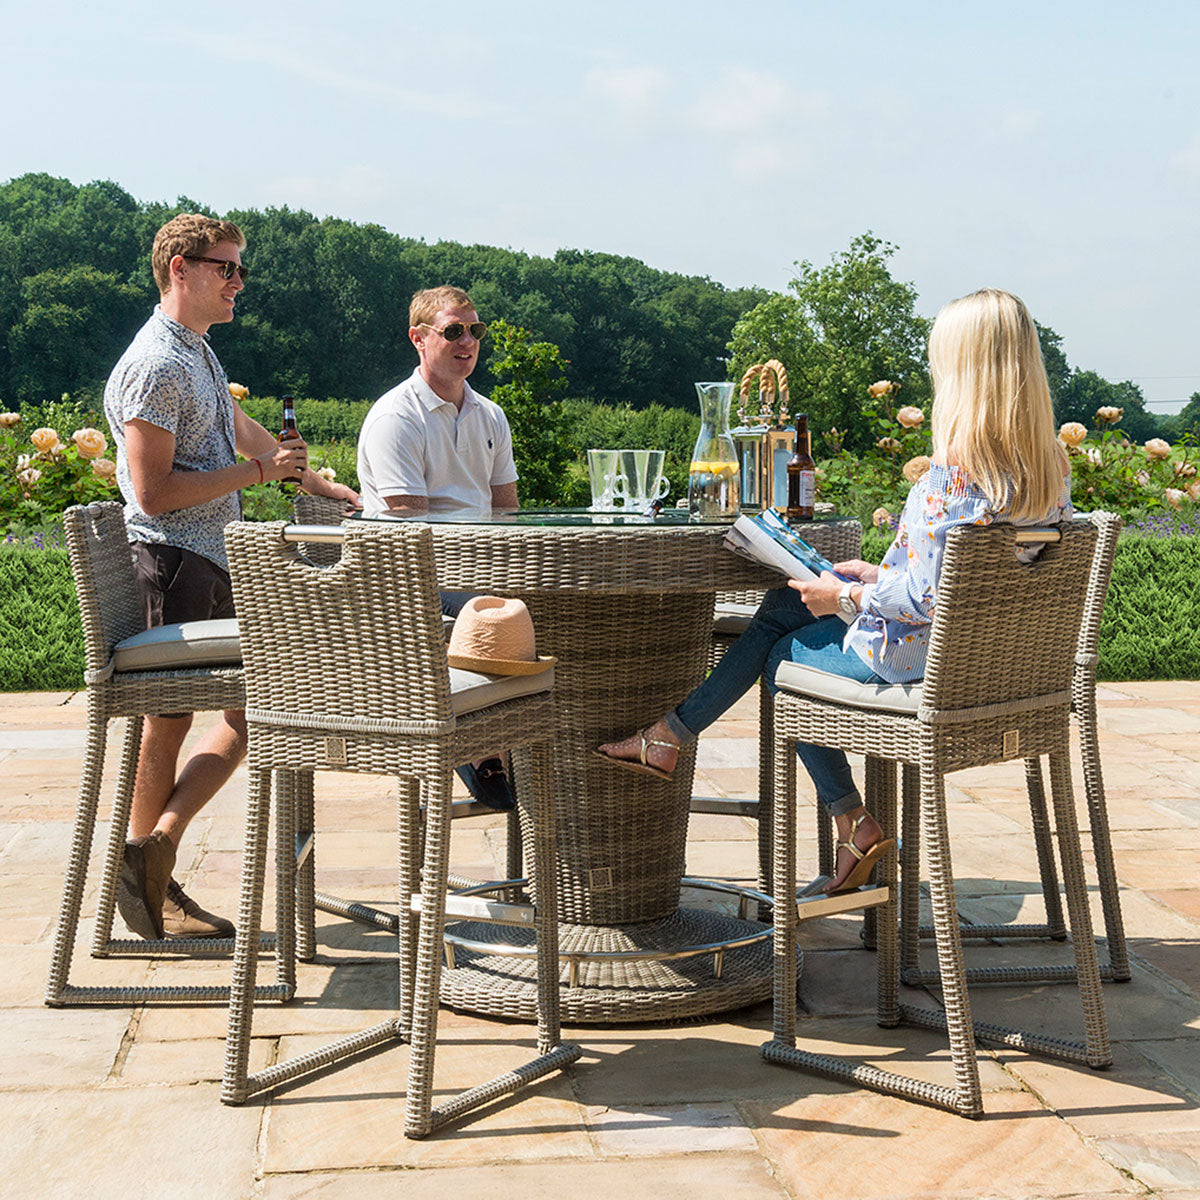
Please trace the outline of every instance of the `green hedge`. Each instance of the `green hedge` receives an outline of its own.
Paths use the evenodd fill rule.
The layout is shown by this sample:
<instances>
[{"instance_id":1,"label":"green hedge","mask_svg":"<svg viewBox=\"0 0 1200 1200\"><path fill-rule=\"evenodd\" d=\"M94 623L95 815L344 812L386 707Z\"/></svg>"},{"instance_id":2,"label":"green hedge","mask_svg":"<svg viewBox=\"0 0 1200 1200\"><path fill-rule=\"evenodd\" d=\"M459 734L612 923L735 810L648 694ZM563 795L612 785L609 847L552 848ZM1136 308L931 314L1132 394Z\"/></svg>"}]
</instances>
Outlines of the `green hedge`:
<instances>
[{"instance_id":1,"label":"green hedge","mask_svg":"<svg viewBox=\"0 0 1200 1200\"><path fill-rule=\"evenodd\" d=\"M0 544L0 692L79 689L83 686L83 636L66 551Z\"/></svg>"},{"instance_id":2,"label":"green hedge","mask_svg":"<svg viewBox=\"0 0 1200 1200\"><path fill-rule=\"evenodd\" d=\"M1128 532L1120 539L1101 631L1099 678L1106 681L1200 678L1200 536L1148 537ZM0 544L0 692L80 689L83 685L82 633L65 550ZM889 540L871 530L864 539L865 558L878 560Z\"/></svg>"}]
</instances>

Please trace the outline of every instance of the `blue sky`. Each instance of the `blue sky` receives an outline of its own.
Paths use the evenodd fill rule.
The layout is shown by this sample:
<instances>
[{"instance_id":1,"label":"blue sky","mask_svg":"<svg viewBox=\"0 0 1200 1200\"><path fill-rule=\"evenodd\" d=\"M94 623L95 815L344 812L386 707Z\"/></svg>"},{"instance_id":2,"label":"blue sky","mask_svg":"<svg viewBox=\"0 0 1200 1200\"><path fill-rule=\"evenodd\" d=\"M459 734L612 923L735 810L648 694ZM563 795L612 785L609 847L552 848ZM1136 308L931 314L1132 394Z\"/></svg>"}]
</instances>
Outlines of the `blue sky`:
<instances>
[{"instance_id":1,"label":"blue sky","mask_svg":"<svg viewBox=\"0 0 1200 1200\"><path fill-rule=\"evenodd\" d=\"M821 264L867 228L899 246L892 273L917 285L923 313L983 284L1011 288L1061 337L1072 364L1140 383L1149 401L1181 401L1200 388L1198 221L1200 206L1200 6L1192 0L1113 3L895 4L645 2L472 4L218 2L186 7L114 0L104 5L0 0L6 52L0 80L0 179L40 170L81 182L110 177L142 201L187 195L220 209L282 205L379 224L401 235L495 244L547 255L563 245L633 255L661 268L706 275L727 284L785 288L798 258Z\"/></svg>"}]
</instances>

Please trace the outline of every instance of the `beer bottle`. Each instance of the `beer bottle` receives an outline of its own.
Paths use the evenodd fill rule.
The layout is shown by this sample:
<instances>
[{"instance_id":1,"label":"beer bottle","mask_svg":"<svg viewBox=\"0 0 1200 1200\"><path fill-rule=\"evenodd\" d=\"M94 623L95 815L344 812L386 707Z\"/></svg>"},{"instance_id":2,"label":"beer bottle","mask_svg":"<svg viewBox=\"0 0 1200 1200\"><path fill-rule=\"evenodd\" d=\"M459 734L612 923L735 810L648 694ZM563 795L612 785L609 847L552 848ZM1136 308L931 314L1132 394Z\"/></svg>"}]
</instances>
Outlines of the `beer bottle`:
<instances>
[{"instance_id":1,"label":"beer bottle","mask_svg":"<svg viewBox=\"0 0 1200 1200\"><path fill-rule=\"evenodd\" d=\"M794 452L786 466L788 493L786 519L789 523L810 520L814 517L815 483L815 466L810 449L807 414L801 413L796 415L796 432Z\"/></svg>"},{"instance_id":2,"label":"beer bottle","mask_svg":"<svg viewBox=\"0 0 1200 1200\"><path fill-rule=\"evenodd\" d=\"M294 396L289 394L282 397L283 413L282 417L281 430L277 438L277 442L281 443L287 440L299 437L294 405ZM298 481L281 481L281 486L286 492L294 486L298 491L299 486Z\"/></svg>"}]
</instances>

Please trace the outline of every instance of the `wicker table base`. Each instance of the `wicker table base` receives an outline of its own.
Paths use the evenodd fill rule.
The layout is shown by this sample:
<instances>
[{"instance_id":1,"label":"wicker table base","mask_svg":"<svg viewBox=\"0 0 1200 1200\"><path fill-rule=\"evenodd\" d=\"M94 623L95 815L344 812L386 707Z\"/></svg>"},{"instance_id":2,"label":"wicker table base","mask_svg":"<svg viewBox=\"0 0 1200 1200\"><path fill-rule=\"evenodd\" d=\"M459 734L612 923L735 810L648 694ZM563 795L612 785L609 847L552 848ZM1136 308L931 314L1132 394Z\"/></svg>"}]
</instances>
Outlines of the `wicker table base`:
<instances>
[{"instance_id":1,"label":"wicker table base","mask_svg":"<svg viewBox=\"0 0 1200 1200\"><path fill-rule=\"evenodd\" d=\"M713 954L682 958L619 960L581 959L578 969L578 985L561 988L562 1019L573 1024L606 1024L644 1021L667 1022L735 1009L769 999L772 986L772 960L770 939L724 952L720 976L715 973ZM616 927L560 925L560 953L565 962L573 955L670 953L682 946L729 941L766 931L767 926L723 913L683 907L662 919ZM484 954L458 947L453 970L443 970L441 991L442 1003L458 1009L526 1020L533 1018L536 998L536 964L531 958ZM467 940L512 945L532 944L530 931L473 922L458 922L447 929Z\"/></svg>"}]
</instances>

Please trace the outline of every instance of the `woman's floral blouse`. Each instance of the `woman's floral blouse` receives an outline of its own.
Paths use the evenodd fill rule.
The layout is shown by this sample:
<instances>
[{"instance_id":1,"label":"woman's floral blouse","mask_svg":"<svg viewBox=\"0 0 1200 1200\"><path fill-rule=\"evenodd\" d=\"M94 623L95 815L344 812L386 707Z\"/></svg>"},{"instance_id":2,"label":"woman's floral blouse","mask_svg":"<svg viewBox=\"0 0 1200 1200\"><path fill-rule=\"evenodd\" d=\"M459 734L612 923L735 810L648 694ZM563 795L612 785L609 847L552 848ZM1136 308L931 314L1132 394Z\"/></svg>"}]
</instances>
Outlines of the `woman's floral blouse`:
<instances>
[{"instance_id":1,"label":"woman's floral blouse","mask_svg":"<svg viewBox=\"0 0 1200 1200\"><path fill-rule=\"evenodd\" d=\"M1006 520L1004 505L997 509L961 467L935 464L911 488L899 521L897 535L880 564L878 582L864 587L860 602L863 612L847 632L842 648L856 652L884 680L895 683L908 682L923 677L930 633L936 605L936 589L949 530L963 524L988 525ZM1073 511L1070 501L1070 477L1066 477L1058 503L1039 520L1022 520L1018 524L1048 524L1070 519Z\"/></svg>"}]
</instances>

